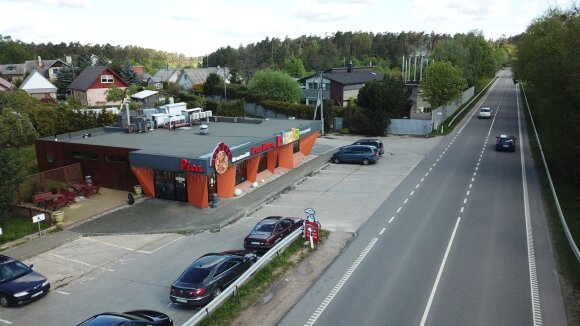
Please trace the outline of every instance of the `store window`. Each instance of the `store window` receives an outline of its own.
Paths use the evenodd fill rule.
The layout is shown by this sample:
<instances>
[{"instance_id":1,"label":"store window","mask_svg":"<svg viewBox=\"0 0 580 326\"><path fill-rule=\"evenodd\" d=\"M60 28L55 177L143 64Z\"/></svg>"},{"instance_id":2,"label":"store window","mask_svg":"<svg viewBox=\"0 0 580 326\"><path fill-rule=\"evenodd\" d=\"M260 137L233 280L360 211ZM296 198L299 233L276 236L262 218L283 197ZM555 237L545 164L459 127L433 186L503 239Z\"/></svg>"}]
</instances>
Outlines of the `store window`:
<instances>
[{"instance_id":1,"label":"store window","mask_svg":"<svg viewBox=\"0 0 580 326\"><path fill-rule=\"evenodd\" d=\"M247 161L243 161L236 165L236 179L235 184L237 185L247 180Z\"/></svg>"},{"instance_id":2,"label":"store window","mask_svg":"<svg viewBox=\"0 0 580 326\"><path fill-rule=\"evenodd\" d=\"M300 147L299 146L299 140L295 141L293 143L293 153L295 153L299 152Z\"/></svg>"},{"instance_id":3,"label":"store window","mask_svg":"<svg viewBox=\"0 0 580 326\"><path fill-rule=\"evenodd\" d=\"M263 154L265 155L261 155L260 158L258 168L258 173L259 173L266 170L267 168L267 154Z\"/></svg>"},{"instance_id":4,"label":"store window","mask_svg":"<svg viewBox=\"0 0 580 326\"><path fill-rule=\"evenodd\" d=\"M128 163L128 159L126 156L122 156L116 155L106 154L106 160L107 162L118 163Z\"/></svg>"},{"instance_id":5,"label":"store window","mask_svg":"<svg viewBox=\"0 0 580 326\"><path fill-rule=\"evenodd\" d=\"M93 160L98 160L99 158L98 154L94 153L82 152L72 152L72 156L74 159Z\"/></svg>"}]
</instances>

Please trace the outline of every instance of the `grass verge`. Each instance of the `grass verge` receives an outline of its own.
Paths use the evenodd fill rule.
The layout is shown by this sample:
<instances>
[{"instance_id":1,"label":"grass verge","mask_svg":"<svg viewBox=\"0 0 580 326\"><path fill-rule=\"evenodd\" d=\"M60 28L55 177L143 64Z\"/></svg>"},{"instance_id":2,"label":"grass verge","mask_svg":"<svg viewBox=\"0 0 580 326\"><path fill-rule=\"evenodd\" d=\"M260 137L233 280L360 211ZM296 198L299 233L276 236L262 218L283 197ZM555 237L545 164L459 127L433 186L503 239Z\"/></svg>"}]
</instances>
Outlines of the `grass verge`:
<instances>
[{"instance_id":1,"label":"grass verge","mask_svg":"<svg viewBox=\"0 0 580 326\"><path fill-rule=\"evenodd\" d=\"M571 248L562 226L541 157L539 147L533 129L528 110L524 109L526 119L530 145L540 183L547 216L547 221L557 264L568 322L571 325L580 325L580 266ZM580 203L579 192L576 185L570 182L570 178L555 173L550 171L560 205L573 238L578 242L580 235Z\"/></svg>"},{"instance_id":2,"label":"grass verge","mask_svg":"<svg viewBox=\"0 0 580 326\"><path fill-rule=\"evenodd\" d=\"M230 323L245 309L255 303L268 287L275 283L286 272L298 264L318 248L312 249L308 246L303 246L304 238L298 238L282 253L261 269L244 285L240 287L236 295L231 297L225 301L223 305L202 321L200 325L204 326L225 325ZM330 233L326 230L320 230L319 234L321 241L325 241L328 237Z\"/></svg>"},{"instance_id":3,"label":"grass verge","mask_svg":"<svg viewBox=\"0 0 580 326\"><path fill-rule=\"evenodd\" d=\"M2 228L2 235L0 235L0 245L13 241L17 240L21 238L38 232L38 223L33 223L30 221L25 221L21 219L6 217L0 217L0 228ZM49 229L50 225L46 221L40 222L41 230Z\"/></svg>"}]
</instances>

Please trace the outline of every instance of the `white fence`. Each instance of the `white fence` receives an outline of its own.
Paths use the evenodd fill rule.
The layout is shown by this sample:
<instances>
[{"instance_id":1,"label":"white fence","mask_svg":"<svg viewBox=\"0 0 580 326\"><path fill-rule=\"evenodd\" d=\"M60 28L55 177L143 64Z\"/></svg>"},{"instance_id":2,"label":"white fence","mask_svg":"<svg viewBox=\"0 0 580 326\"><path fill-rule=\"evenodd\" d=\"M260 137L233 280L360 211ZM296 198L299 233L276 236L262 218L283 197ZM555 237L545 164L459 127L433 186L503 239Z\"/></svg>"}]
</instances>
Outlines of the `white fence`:
<instances>
[{"instance_id":1,"label":"white fence","mask_svg":"<svg viewBox=\"0 0 580 326\"><path fill-rule=\"evenodd\" d=\"M386 131L389 134L415 135L422 135L424 136L429 135L432 131L432 120L406 119L391 119L391 122Z\"/></svg>"},{"instance_id":2,"label":"white fence","mask_svg":"<svg viewBox=\"0 0 580 326\"><path fill-rule=\"evenodd\" d=\"M432 119L433 129L438 129L441 124L449 117L454 114L456 110L464 104L468 102L474 95L474 88L473 86L467 90L463 92L461 99L458 99L446 105L439 107L436 109L432 110Z\"/></svg>"}]
</instances>

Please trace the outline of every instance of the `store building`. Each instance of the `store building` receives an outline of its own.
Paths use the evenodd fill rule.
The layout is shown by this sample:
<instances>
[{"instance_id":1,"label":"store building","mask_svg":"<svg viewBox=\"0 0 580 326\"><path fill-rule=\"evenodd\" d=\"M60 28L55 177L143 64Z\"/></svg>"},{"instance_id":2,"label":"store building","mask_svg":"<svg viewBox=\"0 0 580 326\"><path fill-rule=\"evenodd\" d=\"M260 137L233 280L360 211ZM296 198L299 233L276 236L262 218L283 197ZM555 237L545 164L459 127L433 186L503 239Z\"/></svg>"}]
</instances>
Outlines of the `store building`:
<instances>
[{"instance_id":1,"label":"store building","mask_svg":"<svg viewBox=\"0 0 580 326\"><path fill-rule=\"evenodd\" d=\"M90 176L92 182L108 188L132 191L134 185L141 185L145 196L185 202L200 208L207 208L214 192L220 198L233 198L236 187L245 182L254 183L281 169L292 169L305 157L309 155L319 134L320 122L304 120L270 120L224 117L211 117L204 124L175 129L156 129L140 133L130 133L113 128L103 128L52 137L38 138L35 143L40 172L80 162L84 176Z\"/></svg>"}]
</instances>

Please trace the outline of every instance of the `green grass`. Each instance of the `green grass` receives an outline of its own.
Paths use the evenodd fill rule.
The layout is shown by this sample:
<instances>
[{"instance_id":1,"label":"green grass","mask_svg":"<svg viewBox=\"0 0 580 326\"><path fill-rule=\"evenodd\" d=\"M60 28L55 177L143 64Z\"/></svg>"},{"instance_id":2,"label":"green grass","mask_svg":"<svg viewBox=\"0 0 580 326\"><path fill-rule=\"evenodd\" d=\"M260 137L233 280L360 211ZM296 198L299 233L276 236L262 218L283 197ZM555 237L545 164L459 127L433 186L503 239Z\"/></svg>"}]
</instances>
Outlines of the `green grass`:
<instances>
[{"instance_id":1,"label":"green grass","mask_svg":"<svg viewBox=\"0 0 580 326\"><path fill-rule=\"evenodd\" d=\"M203 326L216 325L225 325L229 324L245 309L255 303L268 287L277 281L287 271L296 265L319 247L317 247L313 250L303 245L304 239L300 237L295 241L282 253L261 269L244 285L238 289L237 295L231 297L225 301L223 305L212 313L199 324ZM320 230L320 239L323 241L329 237L329 231L324 230Z\"/></svg>"},{"instance_id":2,"label":"green grass","mask_svg":"<svg viewBox=\"0 0 580 326\"><path fill-rule=\"evenodd\" d=\"M27 221L21 219L5 217L0 217L0 228L2 228L2 235L0 235L0 245L13 241L14 241L31 234L38 233L38 223L33 223L31 218L29 221ZM50 225L45 221L41 222L41 231L47 229Z\"/></svg>"},{"instance_id":3,"label":"green grass","mask_svg":"<svg viewBox=\"0 0 580 326\"><path fill-rule=\"evenodd\" d=\"M559 217L556 206L542 160L527 108L524 110L527 123L530 144L542 190L542 194L546 209L547 220L559 273L561 286L566 308L567 317L570 325L580 325L580 265L572 251ZM580 192L577 185L564 175L560 175L551 170L550 172L566 222L577 245L580 240Z\"/></svg>"}]
</instances>

